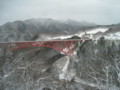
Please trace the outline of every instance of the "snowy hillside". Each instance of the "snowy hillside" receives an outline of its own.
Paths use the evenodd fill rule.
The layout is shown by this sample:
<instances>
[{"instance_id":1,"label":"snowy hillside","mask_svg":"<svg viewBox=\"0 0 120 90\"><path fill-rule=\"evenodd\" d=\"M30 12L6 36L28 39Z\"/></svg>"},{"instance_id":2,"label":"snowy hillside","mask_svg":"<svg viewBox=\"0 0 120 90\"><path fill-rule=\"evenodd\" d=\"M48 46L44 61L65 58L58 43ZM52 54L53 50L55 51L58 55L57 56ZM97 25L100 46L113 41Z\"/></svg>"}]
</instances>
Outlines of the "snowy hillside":
<instances>
[{"instance_id":1,"label":"snowy hillside","mask_svg":"<svg viewBox=\"0 0 120 90\"><path fill-rule=\"evenodd\" d=\"M72 55L65 55L60 53L62 52L49 48L43 47L25 48L14 51L9 50L5 45L3 45L4 47L5 48L0 48L0 59L1 63L0 64L0 89L3 90L119 90L120 86L120 69L119 64L120 66L120 42L117 40L106 40L103 38L101 38L97 40L87 40L83 42L77 42L75 43L80 45L76 47L75 46L74 50L76 53ZM1 47L1 43L0 46Z\"/></svg>"},{"instance_id":2,"label":"snowy hillside","mask_svg":"<svg viewBox=\"0 0 120 90\"><path fill-rule=\"evenodd\" d=\"M90 29L83 31L78 32L74 34L62 35L56 35L58 36L54 35L53 36L51 35L52 36L48 35L49 36L45 35L40 35L42 34L38 35L38 36L35 41L44 40L56 40L57 38L57 40L70 38L74 36L77 36L81 38L82 39L92 39L96 40L100 38L101 37L105 37L105 39L109 40L113 39L114 40L119 40L120 38L120 31L106 33L107 32L109 31L109 28L103 28L97 27L99 28Z\"/></svg>"},{"instance_id":3,"label":"snowy hillside","mask_svg":"<svg viewBox=\"0 0 120 90\"><path fill-rule=\"evenodd\" d=\"M32 41L49 40L82 39L82 41L76 41L72 44L72 48L73 54L68 55L58 50L52 48L44 47L26 47L20 48L16 50L13 50L9 47L15 45L4 44L6 43L0 43L0 90L119 90L120 88L120 40L119 42L120 36L120 27L118 23L118 25L96 26L89 26L88 28L88 23L84 22L85 24L74 21L69 20L66 22L60 21L60 22L49 19L45 20L46 19L35 20L37 19L27 20L23 22L19 21L8 23L0 27L0 42L9 41ZM63 48L64 52L70 48Z\"/></svg>"}]
</instances>

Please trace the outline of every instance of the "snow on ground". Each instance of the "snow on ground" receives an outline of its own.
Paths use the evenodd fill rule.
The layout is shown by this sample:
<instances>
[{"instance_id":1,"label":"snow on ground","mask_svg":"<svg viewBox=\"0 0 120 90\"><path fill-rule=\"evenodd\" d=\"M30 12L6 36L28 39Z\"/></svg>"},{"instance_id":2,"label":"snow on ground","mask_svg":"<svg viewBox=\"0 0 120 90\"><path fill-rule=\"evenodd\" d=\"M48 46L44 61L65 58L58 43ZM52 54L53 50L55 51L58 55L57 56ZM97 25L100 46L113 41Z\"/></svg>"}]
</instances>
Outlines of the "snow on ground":
<instances>
[{"instance_id":1,"label":"snow on ground","mask_svg":"<svg viewBox=\"0 0 120 90\"><path fill-rule=\"evenodd\" d=\"M45 39L43 40L50 40L61 39L65 39L70 38L75 35L62 35L60 36L55 36L57 37L53 36L55 37L50 36L46 36L42 37L43 38ZM41 41L41 38L41 37L37 39L36 41Z\"/></svg>"},{"instance_id":2,"label":"snow on ground","mask_svg":"<svg viewBox=\"0 0 120 90\"><path fill-rule=\"evenodd\" d=\"M120 32L116 32L118 33L112 33L105 36L106 39L119 40L120 40Z\"/></svg>"},{"instance_id":3,"label":"snow on ground","mask_svg":"<svg viewBox=\"0 0 120 90\"><path fill-rule=\"evenodd\" d=\"M66 58L68 59L64 66L62 70L62 72L59 76L59 79L65 79L66 81L67 77L66 79L67 70L68 66L70 61L69 62L69 57Z\"/></svg>"},{"instance_id":4,"label":"snow on ground","mask_svg":"<svg viewBox=\"0 0 120 90\"><path fill-rule=\"evenodd\" d=\"M89 31L85 32L88 34L95 34L99 32L103 32L103 33L107 31L109 28L96 28L98 29L93 29Z\"/></svg>"},{"instance_id":5,"label":"snow on ground","mask_svg":"<svg viewBox=\"0 0 120 90\"><path fill-rule=\"evenodd\" d=\"M69 56L65 57L67 58L67 60L62 70L62 73L59 74L59 79L64 80L70 81L74 78L75 74L76 74L75 69L73 69L69 70L68 68L70 65L70 61Z\"/></svg>"},{"instance_id":6,"label":"snow on ground","mask_svg":"<svg viewBox=\"0 0 120 90\"><path fill-rule=\"evenodd\" d=\"M49 40L52 39L65 39L70 38L74 35L67 35L65 36L60 36L56 37L48 38Z\"/></svg>"},{"instance_id":7,"label":"snow on ground","mask_svg":"<svg viewBox=\"0 0 120 90\"><path fill-rule=\"evenodd\" d=\"M49 36L44 36L42 37L46 39L44 40L50 40L61 39L65 39L70 38L74 36L78 36L81 37L86 34L90 34L90 36L87 36L91 39L92 39L92 35L98 33L99 32L103 32L103 33L107 31L109 28L98 28L94 29L88 30L84 32L80 32L73 35L65 35L55 36L57 37L53 36L55 37ZM36 41L40 41L41 39L38 38Z\"/></svg>"},{"instance_id":8,"label":"snow on ground","mask_svg":"<svg viewBox=\"0 0 120 90\"><path fill-rule=\"evenodd\" d=\"M74 35L81 37L85 34L85 33L86 32L81 32Z\"/></svg>"},{"instance_id":9,"label":"snow on ground","mask_svg":"<svg viewBox=\"0 0 120 90\"><path fill-rule=\"evenodd\" d=\"M98 28L94 29L88 30L84 32L80 32L74 35L80 36L78 37L81 37L85 36L91 38L89 39L93 39L93 35L99 32L103 32L102 33L106 32L109 28Z\"/></svg>"}]
</instances>

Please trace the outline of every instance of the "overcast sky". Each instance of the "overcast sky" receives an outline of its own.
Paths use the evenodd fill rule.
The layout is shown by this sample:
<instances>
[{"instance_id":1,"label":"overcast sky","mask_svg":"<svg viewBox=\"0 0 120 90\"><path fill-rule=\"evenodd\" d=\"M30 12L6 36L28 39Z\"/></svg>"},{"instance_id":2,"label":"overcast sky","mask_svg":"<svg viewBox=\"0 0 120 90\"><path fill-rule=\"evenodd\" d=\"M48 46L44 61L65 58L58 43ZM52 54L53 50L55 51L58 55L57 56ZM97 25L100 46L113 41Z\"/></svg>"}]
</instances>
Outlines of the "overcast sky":
<instances>
[{"instance_id":1,"label":"overcast sky","mask_svg":"<svg viewBox=\"0 0 120 90\"><path fill-rule=\"evenodd\" d=\"M0 0L0 25L4 24L4 23L13 21L18 20L24 20L34 18L50 18L62 20L71 19L79 21L86 21L93 22L97 24L107 24L120 23L120 0Z\"/></svg>"}]
</instances>

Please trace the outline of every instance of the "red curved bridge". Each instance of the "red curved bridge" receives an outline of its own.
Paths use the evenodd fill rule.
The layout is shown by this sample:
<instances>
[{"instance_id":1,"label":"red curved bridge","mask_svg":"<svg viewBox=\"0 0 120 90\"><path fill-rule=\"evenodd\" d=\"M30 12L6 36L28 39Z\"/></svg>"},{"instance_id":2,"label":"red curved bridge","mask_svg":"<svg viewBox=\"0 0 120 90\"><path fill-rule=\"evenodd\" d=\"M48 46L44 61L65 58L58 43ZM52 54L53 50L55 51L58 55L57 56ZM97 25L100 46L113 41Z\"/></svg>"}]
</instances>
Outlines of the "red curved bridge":
<instances>
[{"instance_id":1,"label":"red curved bridge","mask_svg":"<svg viewBox=\"0 0 120 90\"><path fill-rule=\"evenodd\" d=\"M72 40L61 40L47 41L38 41L30 42L32 41L28 42L15 42L1 43L3 44L7 44L9 48L11 48L13 50L17 50L22 48L31 47L46 47L54 49L63 53L67 55L72 54L73 53L73 49L74 49L76 44L75 43L79 44L78 43L78 42L82 42L83 40L78 39L74 40L76 39Z\"/></svg>"}]
</instances>

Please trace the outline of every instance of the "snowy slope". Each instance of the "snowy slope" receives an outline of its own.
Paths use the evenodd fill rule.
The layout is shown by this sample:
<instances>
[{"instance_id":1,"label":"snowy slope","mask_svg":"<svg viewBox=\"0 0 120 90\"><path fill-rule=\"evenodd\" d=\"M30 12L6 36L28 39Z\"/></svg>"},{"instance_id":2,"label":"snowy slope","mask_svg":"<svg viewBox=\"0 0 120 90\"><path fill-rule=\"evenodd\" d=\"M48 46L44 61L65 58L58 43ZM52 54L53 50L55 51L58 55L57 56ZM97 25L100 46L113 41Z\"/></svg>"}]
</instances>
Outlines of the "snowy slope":
<instances>
[{"instance_id":1,"label":"snowy slope","mask_svg":"<svg viewBox=\"0 0 120 90\"><path fill-rule=\"evenodd\" d=\"M45 35L42 38L44 38L44 40L55 40L55 39L59 40L59 39L67 39L67 38L72 38L73 36L77 36L83 39L86 39L87 36L87 39L97 39L101 37L101 35L98 36L97 38L94 38L94 35L97 34L99 32L103 33L106 32L109 28L95 28L95 29L86 30L85 32L83 31L82 32L79 32L74 34L69 34L69 35L59 35L59 36L46 36ZM41 40L41 37L42 35L41 35L35 40L38 41ZM45 38L44 37L45 37Z\"/></svg>"},{"instance_id":2,"label":"snowy slope","mask_svg":"<svg viewBox=\"0 0 120 90\"><path fill-rule=\"evenodd\" d=\"M110 39L115 40L120 40L120 32L115 32L117 33L113 33L105 35L106 40L107 39L109 39L112 40Z\"/></svg>"}]
</instances>

